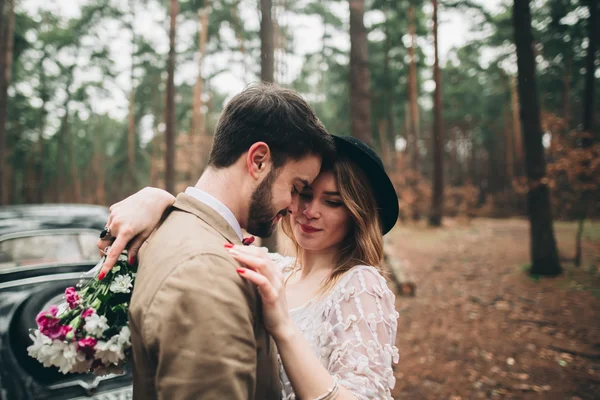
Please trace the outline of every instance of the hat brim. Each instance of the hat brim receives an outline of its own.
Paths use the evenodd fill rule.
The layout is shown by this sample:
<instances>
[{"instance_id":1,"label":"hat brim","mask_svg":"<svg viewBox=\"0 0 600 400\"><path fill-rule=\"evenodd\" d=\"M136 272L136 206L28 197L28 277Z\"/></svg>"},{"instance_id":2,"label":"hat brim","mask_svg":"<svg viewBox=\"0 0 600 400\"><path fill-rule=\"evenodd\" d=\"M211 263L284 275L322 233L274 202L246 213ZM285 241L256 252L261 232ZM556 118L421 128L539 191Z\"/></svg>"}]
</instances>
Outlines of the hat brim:
<instances>
[{"instance_id":1,"label":"hat brim","mask_svg":"<svg viewBox=\"0 0 600 400\"><path fill-rule=\"evenodd\" d=\"M383 235L387 234L394 226L398 220L399 210L398 197L396 191L379 158L374 152L363 143L352 137L345 137L333 135L338 155L347 157L357 165L365 174L374 192L377 204Z\"/></svg>"}]
</instances>

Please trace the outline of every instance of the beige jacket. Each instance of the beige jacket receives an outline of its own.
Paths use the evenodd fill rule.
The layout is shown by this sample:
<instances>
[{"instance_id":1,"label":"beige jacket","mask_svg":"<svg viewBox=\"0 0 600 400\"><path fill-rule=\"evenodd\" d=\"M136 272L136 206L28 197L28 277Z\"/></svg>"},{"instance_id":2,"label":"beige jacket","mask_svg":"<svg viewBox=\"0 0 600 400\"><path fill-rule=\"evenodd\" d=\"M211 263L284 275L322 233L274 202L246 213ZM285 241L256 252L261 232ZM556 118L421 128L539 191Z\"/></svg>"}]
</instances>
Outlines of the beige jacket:
<instances>
[{"instance_id":1,"label":"beige jacket","mask_svg":"<svg viewBox=\"0 0 600 400\"><path fill-rule=\"evenodd\" d=\"M142 247L139 256L139 268L130 307L130 322L134 367L134 399L162 399L166 400L205 399L234 400L241 399L268 400L281 398L275 345L263 326L261 298L254 285L240 277L236 272L237 262L230 257L223 245L227 242L241 244L239 238L230 225L215 210L186 194L179 194L173 208L163 223Z\"/></svg>"}]
</instances>

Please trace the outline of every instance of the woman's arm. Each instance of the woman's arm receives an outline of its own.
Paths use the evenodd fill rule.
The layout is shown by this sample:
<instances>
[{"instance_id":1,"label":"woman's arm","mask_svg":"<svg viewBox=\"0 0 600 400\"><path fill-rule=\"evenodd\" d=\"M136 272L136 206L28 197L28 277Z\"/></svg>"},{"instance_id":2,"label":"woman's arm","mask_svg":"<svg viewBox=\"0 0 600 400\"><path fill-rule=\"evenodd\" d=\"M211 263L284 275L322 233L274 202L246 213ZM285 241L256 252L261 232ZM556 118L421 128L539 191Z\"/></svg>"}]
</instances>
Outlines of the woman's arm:
<instances>
[{"instance_id":1,"label":"woman's arm","mask_svg":"<svg viewBox=\"0 0 600 400\"><path fill-rule=\"evenodd\" d=\"M104 254L106 249L110 246L105 262L97 278L102 279L106 274L113 267L122 251L128 246L130 262L135 258L139 249L159 223L165 210L174 203L175 197L162 189L147 187L110 207L110 215L106 225L109 229L110 236L98 240L97 245L100 251Z\"/></svg>"},{"instance_id":2,"label":"woman's arm","mask_svg":"<svg viewBox=\"0 0 600 400\"><path fill-rule=\"evenodd\" d=\"M269 258L267 252L255 247L234 246L227 244L233 257L248 268L238 268L239 275L256 284L263 300L264 320L266 328L274 338L287 375L298 398L311 400L320 398L331 390L335 381L333 377L314 354L312 349L300 330L296 327L289 315L285 295L282 271ZM342 400L354 400L358 398L339 385L339 392L336 398Z\"/></svg>"},{"instance_id":3,"label":"woman's arm","mask_svg":"<svg viewBox=\"0 0 600 400\"><path fill-rule=\"evenodd\" d=\"M287 333L277 337L273 336L277 346L284 368L297 397L301 399L315 399L327 393L333 388L334 378L321 363L317 357L315 356L311 347L300 330L292 322ZM338 383L339 392L335 399L346 400L357 400L355 396Z\"/></svg>"}]
</instances>

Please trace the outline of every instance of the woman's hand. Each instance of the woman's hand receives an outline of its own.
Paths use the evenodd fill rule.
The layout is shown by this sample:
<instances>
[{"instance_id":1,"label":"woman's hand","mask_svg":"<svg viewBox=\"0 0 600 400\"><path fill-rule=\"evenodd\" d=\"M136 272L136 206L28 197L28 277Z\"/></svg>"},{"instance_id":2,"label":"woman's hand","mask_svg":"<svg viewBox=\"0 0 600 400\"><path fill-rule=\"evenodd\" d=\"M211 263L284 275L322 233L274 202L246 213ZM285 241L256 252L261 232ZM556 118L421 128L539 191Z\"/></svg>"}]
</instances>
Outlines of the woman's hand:
<instances>
[{"instance_id":1,"label":"woman's hand","mask_svg":"<svg viewBox=\"0 0 600 400\"><path fill-rule=\"evenodd\" d=\"M107 255L106 259L97 279L101 280L114 265L123 250L128 247L130 264L134 261L138 251L142 244L147 239L158 224L165 210L174 203L175 199L171 194L161 189L147 187L111 206L109 219L106 225L109 230L109 235L97 241L97 245L101 252Z\"/></svg>"},{"instance_id":2,"label":"woman's hand","mask_svg":"<svg viewBox=\"0 0 600 400\"><path fill-rule=\"evenodd\" d=\"M237 271L240 276L256 284L263 301L264 324L267 330L273 337L276 341L294 333L294 326L288 312L283 276L282 271L269 257L266 250L253 246L239 246L228 243L224 246L229 248L230 255L244 266L237 269Z\"/></svg>"}]
</instances>

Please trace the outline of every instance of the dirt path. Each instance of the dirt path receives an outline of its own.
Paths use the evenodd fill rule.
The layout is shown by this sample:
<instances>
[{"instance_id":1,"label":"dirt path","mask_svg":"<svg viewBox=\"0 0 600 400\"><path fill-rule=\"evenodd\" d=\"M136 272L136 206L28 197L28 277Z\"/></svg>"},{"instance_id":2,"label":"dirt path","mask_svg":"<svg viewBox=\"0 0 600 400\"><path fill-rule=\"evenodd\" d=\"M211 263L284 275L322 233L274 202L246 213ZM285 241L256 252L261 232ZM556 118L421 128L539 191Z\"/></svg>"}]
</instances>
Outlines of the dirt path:
<instances>
[{"instance_id":1,"label":"dirt path","mask_svg":"<svg viewBox=\"0 0 600 400\"><path fill-rule=\"evenodd\" d=\"M494 398L536 399L600 399L600 228L600 224L589 225L584 244L584 266L578 270L569 263L563 263L566 272L559 278L538 280L531 278L524 272L528 259L528 224L521 220L477 220L466 226L448 220L445 229L433 230L421 227L398 227L389 236L386 251L401 262L406 278L417 284L417 297L397 297L397 308L400 313L397 344L400 350L401 360L396 369L397 381L394 396L400 399L471 399ZM573 257L575 224L558 224L557 233L561 257Z\"/></svg>"}]
</instances>

